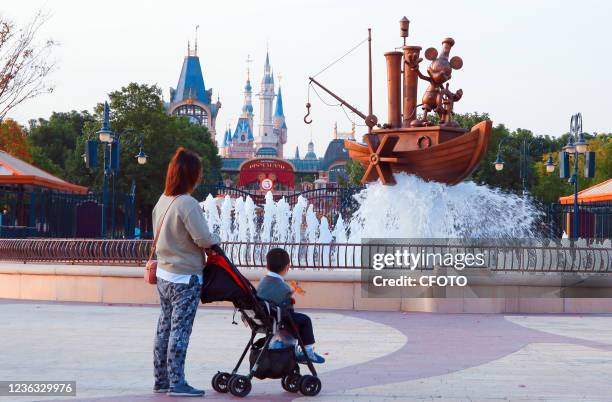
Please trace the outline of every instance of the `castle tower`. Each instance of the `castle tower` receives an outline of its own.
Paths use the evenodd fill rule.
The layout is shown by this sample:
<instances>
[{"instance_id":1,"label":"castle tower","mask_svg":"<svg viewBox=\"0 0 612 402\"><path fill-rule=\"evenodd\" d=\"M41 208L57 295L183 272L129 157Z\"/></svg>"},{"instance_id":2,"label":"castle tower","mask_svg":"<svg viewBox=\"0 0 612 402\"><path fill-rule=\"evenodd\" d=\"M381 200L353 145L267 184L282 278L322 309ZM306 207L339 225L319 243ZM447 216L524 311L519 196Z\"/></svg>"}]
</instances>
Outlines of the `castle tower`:
<instances>
[{"instance_id":1,"label":"castle tower","mask_svg":"<svg viewBox=\"0 0 612 402\"><path fill-rule=\"evenodd\" d=\"M284 114L283 107L281 87L279 86L277 95L275 111L273 119L274 131L274 135L277 140L276 146L277 152L277 156L283 158L283 153L284 145L287 141L287 127Z\"/></svg>"},{"instance_id":2,"label":"castle tower","mask_svg":"<svg viewBox=\"0 0 612 402\"><path fill-rule=\"evenodd\" d=\"M273 115L273 101L275 96L274 85L274 79L269 60L269 55L267 52L264 68L264 75L261 82L261 88L258 96L260 100L260 119L258 135L254 144L259 152L259 148L272 148L276 150L276 148L278 141L274 134Z\"/></svg>"},{"instance_id":3,"label":"castle tower","mask_svg":"<svg viewBox=\"0 0 612 402\"><path fill-rule=\"evenodd\" d=\"M247 67L247 78L244 90L244 101L240 116L233 133L229 127L225 134L223 145L222 156L226 158L250 158L254 156L253 116L252 93L252 87L250 81L250 71ZM250 62L250 57L247 61Z\"/></svg>"},{"instance_id":4,"label":"castle tower","mask_svg":"<svg viewBox=\"0 0 612 402\"><path fill-rule=\"evenodd\" d=\"M253 115L252 94L252 87L250 81L250 70L247 69L247 80L244 89L244 104L242 110L242 117L248 118L251 131L253 130L253 121L254 113Z\"/></svg>"},{"instance_id":5,"label":"castle tower","mask_svg":"<svg viewBox=\"0 0 612 402\"><path fill-rule=\"evenodd\" d=\"M229 128L229 124L224 134L224 138L222 146L222 156L225 157L231 157L232 138L230 126Z\"/></svg>"},{"instance_id":6,"label":"castle tower","mask_svg":"<svg viewBox=\"0 0 612 402\"><path fill-rule=\"evenodd\" d=\"M305 154L304 159L305 160L316 160L318 159L314 149L314 144L311 137L310 141L307 148L308 152Z\"/></svg>"},{"instance_id":7,"label":"castle tower","mask_svg":"<svg viewBox=\"0 0 612 402\"><path fill-rule=\"evenodd\" d=\"M195 124L199 124L207 127L214 141L216 133L215 123L218 112L222 105L218 99L216 103L212 103L212 89L207 90L205 86L199 58L197 54L197 39L193 50L188 43L188 52L184 59L178 83L176 88L170 88L170 101L166 106L169 114L188 117L189 121Z\"/></svg>"}]
</instances>

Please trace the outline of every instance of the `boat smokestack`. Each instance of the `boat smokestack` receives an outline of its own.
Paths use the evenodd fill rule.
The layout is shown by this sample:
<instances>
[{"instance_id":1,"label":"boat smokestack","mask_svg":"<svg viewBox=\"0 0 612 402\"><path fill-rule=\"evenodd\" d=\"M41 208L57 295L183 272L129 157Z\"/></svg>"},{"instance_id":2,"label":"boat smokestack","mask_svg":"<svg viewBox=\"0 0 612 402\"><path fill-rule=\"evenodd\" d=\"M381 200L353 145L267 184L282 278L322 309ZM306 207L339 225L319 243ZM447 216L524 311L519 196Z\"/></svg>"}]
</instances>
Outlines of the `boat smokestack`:
<instances>
[{"instance_id":1,"label":"boat smokestack","mask_svg":"<svg viewBox=\"0 0 612 402\"><path fill-rule=\"evenodd\" d=\"M416 70L412 70L408 64L407 65L408 60L418 60L420 52L422 48L419 46L403 46L404 56L403 97L403 127L410 127L411 122L417 119L416 111L417 101L418 78L418 74Z\"/></svg>"},{"instance_id":2,"label":"boat smokestack","mask_svg":"<svg viewBox=\"0 0 612 402\"><path fill-rule=\"evenodd\" d=\"M401 72L402 52L395 51L385 53L385 55L387 66L388 90L388 124L389 128L396 128L401 127L402 122L401 111Z\"/></svg>"}]
</instances>

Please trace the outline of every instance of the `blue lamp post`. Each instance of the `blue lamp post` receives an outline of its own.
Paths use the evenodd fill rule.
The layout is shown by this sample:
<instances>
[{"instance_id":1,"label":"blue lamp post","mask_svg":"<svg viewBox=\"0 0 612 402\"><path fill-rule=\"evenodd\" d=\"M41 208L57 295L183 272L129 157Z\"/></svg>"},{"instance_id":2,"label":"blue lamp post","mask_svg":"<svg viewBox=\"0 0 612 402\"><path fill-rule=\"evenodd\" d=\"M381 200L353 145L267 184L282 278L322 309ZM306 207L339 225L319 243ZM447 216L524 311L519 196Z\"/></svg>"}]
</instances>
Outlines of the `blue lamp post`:
<instances>
[{"instance_id":1,"label":"blue lamp post","mask_svg":"<svg viewBox=\"0 0 612 402\"><path fill-rule=\"evenodd\" d=\"M104 102L103 122L102 127L97 131L98 139L91 139L86 142L86 151L83 156L87 167L93 169L97 167L97 149L98 145L102 145L104 154L104 166L102 204L102 238L106 238L106 210L108 205L109 193L108 185L111 178L113 184L112 193L111 218L111 237L114 237L115 227L115 186L116 176L119 172L120 142L121 136L135 131L131 129L126 130L122 133L112 131L110 127L109 108L108 102ZM136 157L138 164L143 165L147 162L147 156L144 151L143 138L142 133L140 133L140 150Z\"/></svg>"},{"instance_id":2,"label":"blue lamp post","mask_svg":"<svg viewBox=\"0 0 612 402\"><path fill-rule=\"evenodd\" d=\"M527 194L528 190L527 186L528 182L529 168L528 158L530 155L531 150L530 148L533 142L533 139L528 141L526 139L522 141L521 148L519 149L520 163L520 176L523 188L523 194ZM496 171L502 171L505 163L501 156L501 149L502 145L507 138L503 138L500 142L498 147L498 151L496 159L493 163ZM545 165L547 174L553 172L555 168L551 152L549 152L549 157ZM541 145L540 150L543 151L543 145Z\"/></svg>"},{"instance_id":3,"label":"blue lamp post","mask_svg":"<svg viewBox=\"0 0 612 402\"><path fill-rule=\"evenodd\" d=\"M584 133L582 131L582 118L581 113L573 114L570 121L570 131L567 144L559 154L560 168L560 177L567 179L569 183L573 185L574 197L572 239L578 239L579 235L579 217L578 194L579 189L578 174L579 159L582 154L584 157L584 177L590 178L594 177L595 169L595 152L588 150L588 145L585 139ZM573 157L573 171L570 175L570 161Z\"/></svg>"}]
</instances>

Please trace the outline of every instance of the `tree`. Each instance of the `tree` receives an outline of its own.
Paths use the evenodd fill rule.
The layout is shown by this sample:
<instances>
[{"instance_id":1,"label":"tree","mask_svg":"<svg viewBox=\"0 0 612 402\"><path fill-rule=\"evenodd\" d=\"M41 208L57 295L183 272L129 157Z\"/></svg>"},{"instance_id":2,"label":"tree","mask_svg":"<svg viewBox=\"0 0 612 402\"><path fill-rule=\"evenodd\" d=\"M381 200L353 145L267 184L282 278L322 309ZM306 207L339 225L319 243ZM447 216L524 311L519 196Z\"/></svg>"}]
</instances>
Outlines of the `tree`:
<instances>
[{"instance_id":1,"label":"tree","mask_svg":"<svg viewBox=\"0 0 612 402\"><path fill-rule=\"evenodd\" d=\"M179 146L184 146L201 156L205 174L204 182L215 183L219 175L221 163L217 148L206 127L189 123L187 118L167 115L161 96L161 89L155 85L132 83L110 94L111 129L120 135L120 170L116 179L116 192L125 193L129 191L133 181L136 185L137 203L144 214L148 214L163 190L167 165L171 157ZM82 157L86 140L96 138L96 131L101 127L103 104L98 104L95 109L94 119L84 122L83 132L77 139L75 149L66 161L67 179L88 186L97 191L101 190L102 185L103 147L98 147L98 168L92 171L85 168ZM137 164L135 157L139 150L141 142L148 157L147 163L143 165Z\"/></svg>"},{"instance_id":2,"label":"tree","mask_svg":"<svg viewBox=\"0 0 612 402\"><path fill-rule=\"evenodd\" d=\"M18 123L11 119L7 119L0 124L0 149L28 163L32 162L32 155L27 140L26 134Z\"/></svg>"},{"instance_id":3,"label":"tree","mask_svg":"<svg viewBox=\"0 0 612 402\"><path fill-rule=\"evenodd\" d=\"M582 173L584 168L583 164L584 158L579 158L579 189L582 190L607 180L612 176L612 134L601 134L596 136L589 135L590 140L588 140L589 150L595 152L596 157L595 170L595 174L593 178L585 178ZM536 183L530 190L533 195L546 202L557 202L560 197L573 194L573 186L565 179L559 178L559 167L558 152L552 154L556 169L554 173L547 173L545 169L546 156L535 164L534 172L536 177ZM561 143L566 143L568 140L562 140ZM567 139L567 134L563 136Z\"/></svg>"},{"instance_id":4,"label":"tree","mask_svg":"<svg viewBox=\"0 0 612 402\"><path fill-rule=\"evenodd\" d=\"M348 180L348 184L352 186L362 186L361 180L364 174L365 174L365 170L361 163L352 159L349 159L346 164L346 169Z\"/></svg>"},{"instance_id":5,"label":"tree","mask_svg":"<svg viewBox=\"0 0 612 402\"><path fill-rule=\"evenodd\" d=\"M22 28L18 28L6 18L0 15L0 121L2 121L9 111L24 101L38 95L52 91L53 87L46 83L47 75L54 69L54 63L48 59L55 44L51 39L39 45L36 40L40 29L47 20L46 16L39 12L35 16L31 22Z\"/></svg>"},{"instance_id":6,"label":"tree","mask_svg":"<svg viewBox=\"0 0 612 402\"><path fill-rule=\"evenodd\" d=\"M35 164L43 163L47 164L50 162L62 177L66 175L66 162L72 155L76 148L77 140L82 134L86 124L95 122L94 116L86 111L78 112L74 110L70 112L54 112L48 120L41 118L37 120L30 120L28 130L28 138L32 147L37 149L34 153L38 156L34 157Z\"/></svg>"}]
</instances>

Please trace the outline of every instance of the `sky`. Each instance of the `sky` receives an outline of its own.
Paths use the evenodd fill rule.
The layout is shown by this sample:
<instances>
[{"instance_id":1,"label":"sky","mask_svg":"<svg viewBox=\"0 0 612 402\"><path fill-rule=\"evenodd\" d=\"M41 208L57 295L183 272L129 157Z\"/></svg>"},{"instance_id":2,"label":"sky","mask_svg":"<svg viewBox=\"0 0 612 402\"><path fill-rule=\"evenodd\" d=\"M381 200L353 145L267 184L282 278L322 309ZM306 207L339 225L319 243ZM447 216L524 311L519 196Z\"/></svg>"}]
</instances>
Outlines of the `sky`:
<instances>
[{"instance_id":1,"label":"sky","mask_svg":"<svg viewBox=\"0 0 612 402\"><path fill-rule=\"evenodd\" d=\"M337 121L339 131L350 131L351 122L340 108L327 106L311 92L311 126L303 123L308 93L308 78L341 56L367 36L367 28L372 28L374 114L384 123L387 117L385 52L401 46L398 21L405 15L411 22L408 44L439 49L442 40L449 36L456 40L451 55L460 55L464 62L463 69L452 72L451 89L463 88L463 98L455 106L455 112L488 112L494 123L503 123L511 129L524 128L539 134L556 136L568 131L571 113L582 112L584 132L610 132L610 102L612 56L610 50L612 2L606 1L483 0L447 1L280 0L238 1L38 0L18 1L0 0L0 15L23 25L39 10L49 12L50 19L41 31L40 40L52 39L60 43L53 53L58 67L48 79L55 85L55 92L27 101L8 115L24 125L32 118L48 118L53 111L89 110L107 98L107 94L131 82L159 84L168 100L168 87L176 87L188 40L194 42L195 26L199 24L198 51L206 85L223 104L217 119L218 142L227 124L234 125L241 111L248 55L252 58L251 77L254 94L259 91L267 46L275 76L280 74L288 133L285 155L293 155L297 144L303 156L311 136L320 157L333 136L333 126ZM320 81L362 111L367 112L367 46L362 46L318 76ZM255 121L258 125L259 102L254 96ZM363 123L358 117L349 115L359 125ZM426 87L420 82L419 98ZM427 66L426 59L421 65L423 72Z\"/></svg>"}]
</instances>

